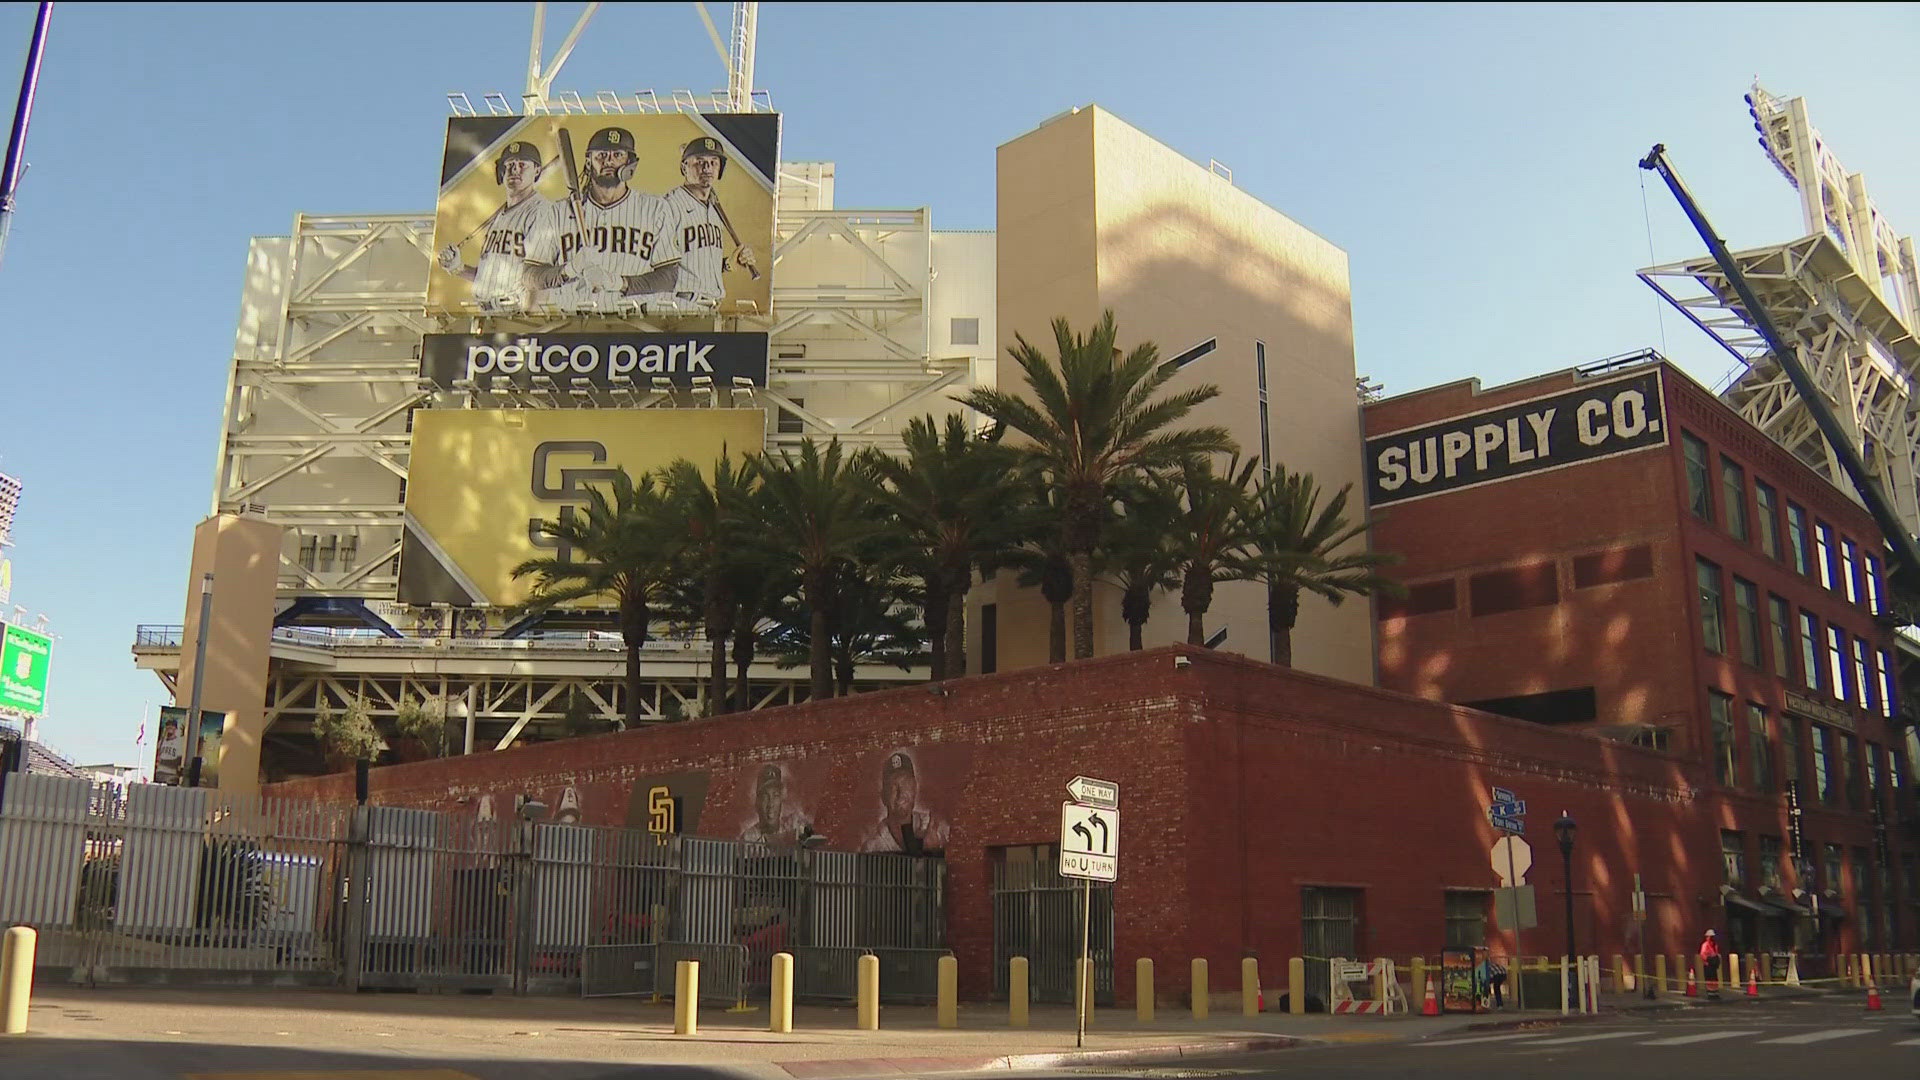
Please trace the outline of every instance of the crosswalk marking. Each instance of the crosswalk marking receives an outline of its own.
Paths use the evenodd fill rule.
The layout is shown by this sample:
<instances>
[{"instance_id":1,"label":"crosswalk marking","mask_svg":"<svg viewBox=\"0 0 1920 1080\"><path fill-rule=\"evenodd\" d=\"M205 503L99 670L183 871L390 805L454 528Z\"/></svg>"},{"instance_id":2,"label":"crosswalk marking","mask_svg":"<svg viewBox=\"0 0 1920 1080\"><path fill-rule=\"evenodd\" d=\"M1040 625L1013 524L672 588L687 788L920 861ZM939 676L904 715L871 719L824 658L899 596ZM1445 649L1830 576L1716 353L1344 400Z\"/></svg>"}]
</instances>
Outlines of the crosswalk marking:
<instances>
[{"instance_id":1,"label":"crosswalk marking","mask_svg":"<svg viewBox=\"0 0 1920 1080\"><path fill-rule=\"evenodd\" d=\"M1920 1046L1920 1038L1914 1039L1906 1040L1895 1043L1894 1045L1905 1046Z\"/></svg>"},{"instance_id":2,"label":"crosswalk marking","mask_svg":"<svg viewBox=\"0 0 1920 1080\"><path fill-rule=\"evenodd\" d=\"M1461 1045L1528 1039L1536 1039L1544 1037L1545 1032L1496 1035L1454 1039L1422 1044L1429 1047Z\"/></svg>"},{"instance_id":3,"label":"crosswalk marking","mask_svg":"<svg viewBox=\"0 0 1920 1080\"><path fill-rule=\"evenodd\" d=\"M1762 1040L1759 1044L1802 1045L1872 1033L1876 1029L1841 1029L1826 1029L1798 1035Z\"/></svg>"},{"instance_id":4,"label":"crosswalk marking","mask_svg":"<svg viewBox=\"0 0 1920 1080\"><path fill-rule=\"evenodd\" d=\"M1723 1039L1757 1035L1763 1032L1756 1030L1732 1030L1728 1031L1719 1031L1654 1040L1638 1044L1642 1046L1677 1046Z\"/></svg>"},{"instance_id":5,"label":"crosswalk marking","mask_svg":"<svg viewBox=\"0 0 1920 1080\"><path fill-rule=\"evenodd\" d=\"M1651 1035L1653 1031L1641 1030L1639 1031L1619 1031L1552 1039L1528 1044L1529 1048L1541 1046L1559 1045Z\"/></svg>"}]
</instances>

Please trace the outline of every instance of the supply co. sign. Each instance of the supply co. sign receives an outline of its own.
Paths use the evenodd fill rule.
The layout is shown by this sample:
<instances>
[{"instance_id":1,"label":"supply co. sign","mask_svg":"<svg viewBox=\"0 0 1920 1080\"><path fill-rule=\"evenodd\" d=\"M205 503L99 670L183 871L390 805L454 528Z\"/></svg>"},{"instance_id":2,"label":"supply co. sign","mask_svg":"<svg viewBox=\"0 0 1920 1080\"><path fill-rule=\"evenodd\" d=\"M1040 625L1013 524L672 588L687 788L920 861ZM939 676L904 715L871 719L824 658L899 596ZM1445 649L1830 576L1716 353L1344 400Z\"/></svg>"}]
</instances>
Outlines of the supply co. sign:
<instances>
[{"instance_id":1,"label":"supply co. sign","mask_svg":"<svg viewBox=\"0 0 1920 1080\"><path fill-rule=\"evenodd\" d=\"M1664 444L1668 438L1662 408L1661 372L1656 370L1373 438L1366 441L1367 482L1370 505L1381 506L1595 460Z\"/></svg>"}]
</instances>

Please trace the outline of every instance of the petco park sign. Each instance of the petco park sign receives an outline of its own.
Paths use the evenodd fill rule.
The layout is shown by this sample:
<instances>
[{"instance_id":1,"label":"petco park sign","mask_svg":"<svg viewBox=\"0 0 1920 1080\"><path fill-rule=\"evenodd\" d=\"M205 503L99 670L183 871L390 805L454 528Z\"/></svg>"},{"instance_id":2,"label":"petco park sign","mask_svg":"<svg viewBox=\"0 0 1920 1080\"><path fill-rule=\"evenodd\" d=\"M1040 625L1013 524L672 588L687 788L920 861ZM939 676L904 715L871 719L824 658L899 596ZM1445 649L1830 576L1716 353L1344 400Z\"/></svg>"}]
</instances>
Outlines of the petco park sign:
<instances>
[{"instance_id":1,"label":"petco park sign","mask_svg":"<svg viewBox=\"0 0 1920 1080\"><path fill-rule=\"evenodd\" d=\"M737 376L764 387L768 371L768 335L759 333L622 334L617 333L485 334L425 334L422 351L422 374L440 387L451 388L468 379L480 390L492 388L500 377L521 388L549 385L564 394L580 380L600 389L625 386L646 391L657 377L682 387L691 385L694 377L708 377L716 388L729 389Z\"/></svg>"},{"instance_id":2,"label":"petco park sign","mask_svg":"<svg viewBox=\"0 0 1920 1080\"><path fill-rule=\"evenodd\" d=\"M1657 370L1591 385L1567 392L1371 438L1366 444L1368 498L1372 506L1381 506L1599 459L1664 444L1667 436L1662 407L1661 376Z\"/></svg>"}]
</instances>

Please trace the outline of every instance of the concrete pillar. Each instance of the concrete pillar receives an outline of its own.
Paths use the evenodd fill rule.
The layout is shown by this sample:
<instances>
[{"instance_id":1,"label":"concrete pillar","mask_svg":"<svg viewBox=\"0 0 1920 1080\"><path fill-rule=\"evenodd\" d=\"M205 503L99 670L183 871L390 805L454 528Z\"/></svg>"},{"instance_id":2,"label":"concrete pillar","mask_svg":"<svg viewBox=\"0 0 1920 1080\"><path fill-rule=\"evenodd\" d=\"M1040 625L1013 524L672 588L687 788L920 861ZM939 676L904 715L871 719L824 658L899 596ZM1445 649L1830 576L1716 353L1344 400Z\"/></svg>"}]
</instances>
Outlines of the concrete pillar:
<instances>
[{"instance_id":1,"label":"concrete pillar","mask_svg":"<svg viewBox=\"0 0 1920 1080\"><path fill-rule=\"evenodd\" d=\"M1289 1013L1293 1015L1305 1015L1306 1008L1305 959L1297 956L1288 959L1288 975Z\"/></svg>"},{"instance_id":2,"label":"concrete pillar","mask_svg":"<svg viewBox=\"0 0 1920 1080\"><path fill-rule=\"evenodd\" d=\"M1026 1028L1029 1024L1030 986L1029 977L1029 962L1026 957L1016 956L1009 960L1009 1024L1015 1028Z\"/></svg>"},{"instance_id":3,"label":"concrete pillar","mask_svg":"<svg viewBox=\"0 0 1920 1080\"><path fill-rule=\"evenodd\" d=\"M699 989L699 961L681 960L676 965L674 1012L674 1034L679 1035L690 1035L697 1033L697 1005Z\"/></svg>"},{"instance_id":4,"label":"concrete pillar","mask_svg":"<svg viewBox=\"0 0 1920 1080\"><path fill-rule=\"evenodd\" d=\"M1632 975L1627 967L1625 957L1621 954L1614 954L1612 958L1613 964L1613 990L1616 994L1625 993L1633 988Z\"/></svg>"},{"instance_id":5,"label":"concrete pillar","mask_svg":"<svg viewBox=\"0 0 1920 1080\"><path fill-rule=\"evenodd\" d=\"M868 953L859 957L857 964L857 988L856 1015L857 1029L865 1031L879 1031L880 1004L879 1000L880 968L878 956Z\"/></svg>"},{"instance_id":6,"label":"concrete pillar","mask_svg":"<svg viewBox=\"0 0 1920 1080\"><path fill-rule=\"evenodd\" d=\"M1244 1016L1257 1016L1260 1011L1260 984L1257 958L1247 957L1241 961L1241 998L1242 1012Z\"/></svg>"},{"instance_id":7,"label":"concrete pillar","mask_svg":"<svg viewBox=\"0 0 1920 1080\"><path fill-rule=\"evenodd\" d=\"M1424 1001L1426 982L1426 971L1425 960L1423 956L1416 956L1410 959L1409 970L1410 975L1409 994L1410 1009L1418 1009L1411 1004L1417 1000Z\"/></svg>"},{"instance_id":8,"label":"concrete pillar","mask_svg":"<svg viewBox=\"0 0 1920 1080\"><path fill-rule=\"evenodd\" d=\"M937 960L937 1000L936 1004L937 1024L940 1028L958 1028L957 1005L957 959L952 956L943 956Z\"/></svg>"},{"instance_id":9,"label":"concrete pillar","mask_svg":"<svg viewBox=\"0 0 1920 1080\"><path fill-rule=\"evenodd\" d=\"M1151 959L1142 957L1136 960L1135 994L1136 998L1136 1019L1142 1023L1151 1023L1154 1019L1156 1004L1154 986L1154 964Z\"/></svg>"},{"instance_id":10,"label":"concrete pillar","mask_svg":"<svg viewBox=\"0 0 1920 1080\"><path fill-rule=\"evenodd\" d=\"M769 1031L775 1033L791 1033L793 1020L793 957L791 953L777 952L771 958L770 1021Z\"/></svg>"},{"instance_id":11,"label":"concrete pillar","mask_svg":"<svg viewBox=\"0 0 1920 1080\"><path fill-rule=\"evenodd\" d=\"M36 929L24 926L9 928L0 940L0 1034L22 1034L26 1032L33 981L37 936Z\"/></svg>"},{"instance_id":12,"label":"concrete pillar","mask_svg":"<svg viewBox=\"0 0 1920 1080\"><path fill-rule=\"evenodd\" d=\"M1632 969L1628 989L1637 991L1646 984L1645 954L1636 954L1632 960Z\"/></svg>"},{"instance_id":13,"label":"concrete pillar","mask_svg":"<svg viewBox=\"0 0 1920 1080\"><path fill-rule=\"evenodd\" d=\"M1657 954L1653 957L1655 966L1652 987L1656 998L1668 989L1667 985L1668 969L1668 957L1664 954Z\"/></svg>"},{"instance_id":14,"label":"concrete pillar","mask_svg":"<svg viewBox=\"0 0 1920 1080\"><path fill-rule=\"evenodd\" d=\"M1203 958L1194 958L1190 964L1191 982L1191 1005L1193 1018L1197 1020L1207 1019L1209 1014L1209 996L1207 959Z\"/></svg>"}]
</instances>

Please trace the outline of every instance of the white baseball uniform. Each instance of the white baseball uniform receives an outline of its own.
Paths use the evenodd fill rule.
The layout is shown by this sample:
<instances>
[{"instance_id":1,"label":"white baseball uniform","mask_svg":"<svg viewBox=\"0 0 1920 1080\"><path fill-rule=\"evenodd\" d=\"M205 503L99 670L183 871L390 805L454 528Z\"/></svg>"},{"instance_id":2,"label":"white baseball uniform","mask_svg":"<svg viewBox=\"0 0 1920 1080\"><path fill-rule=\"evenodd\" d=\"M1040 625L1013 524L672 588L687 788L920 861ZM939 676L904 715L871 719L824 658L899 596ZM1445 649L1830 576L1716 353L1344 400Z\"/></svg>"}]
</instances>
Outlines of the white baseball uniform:
<instances>
[{"instance_id":1,"label":"white baseball uniform","mask_svg":"<svg viewBox=\"0 0 1920 1080\"><path fill-rule=\"evenodd\" d=\"M525 280L525 263L549 261L554 244L553 201L533 192L516 205L502 209L486 229L484 246L475 270L472 292L474 300L484 307L513 309L527 307L531 296Z\"/></svg>"},{"instance_id":2,"label":"white baseball uniform","mask_svg":"<svg viewBox=\"0 0 1920 1080\"><path fill-rule=\"evenodd\" d=\"M694 302L707 305L717 304L725 296L723 283L725 227L713 203L701 200L680 185L664 196L664 202L670 209L673 226L673 251L681 257L676 294L690 294Z\"/></svg>"},{"instance_id":3,"label":"white baseball uniform","mask_svg":"<svg viewBox=\"0 0 1920 1080\"><path fill-rule=\"evenodd\" d=\"M560 227L558 260L569 277L579 279L589 267L598 267L603 273L623 277L644 274L662 257L662 238L669 226L667 204L657 196L630 189L617 202L604 207L589 198L556 204L556 214ZM578 281L556 303L569 296L577 300L618 300L619 292L588 281Z\"/></svg>"}]
</instances>

